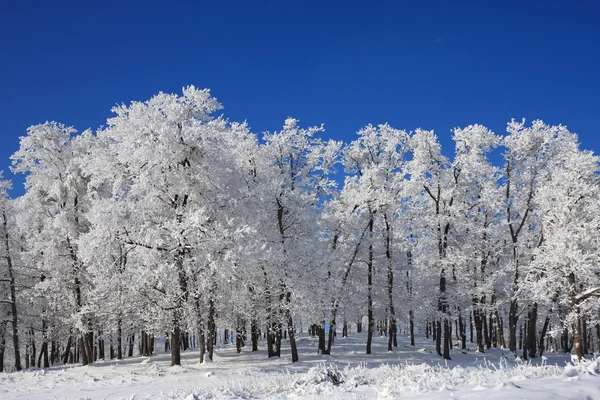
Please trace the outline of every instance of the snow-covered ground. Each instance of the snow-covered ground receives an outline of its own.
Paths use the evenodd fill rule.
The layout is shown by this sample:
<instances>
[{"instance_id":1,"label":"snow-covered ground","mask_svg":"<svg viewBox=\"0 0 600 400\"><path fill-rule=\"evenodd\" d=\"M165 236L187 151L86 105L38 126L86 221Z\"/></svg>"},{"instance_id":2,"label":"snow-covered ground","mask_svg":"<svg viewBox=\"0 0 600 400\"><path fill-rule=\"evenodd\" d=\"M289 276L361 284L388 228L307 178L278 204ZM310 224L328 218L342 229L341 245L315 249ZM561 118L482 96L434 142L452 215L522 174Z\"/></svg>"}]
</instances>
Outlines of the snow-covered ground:
<instances>
[{"instance_id":1,"label":"snow-covered ground","mask_svg":"<svg viewBox=\"0 0 600 400\"><path fill-rule=\"evenodd\" d=\"M373 355L364 354L365 336L359 335L337 339L331 356L316 355L316 340L302 334L298 340L301 361L292 364L286 348L281 359L267 359L262 341L261 351L253 353L247 348L237 355L234 346L219 347L213 363L197 364L197 351L188 351L183 354L181 367L169 367L169 354L161 354L151 357L136 357L118 361L97 362L92 366L56 366L49 369L0 374L0 399L245 399L249 398L294 399L482 399L574 399L589 400L600 399L600 358L570 366L570 355L549 354L528 364L514 359L501 350L490 350L486 355L470 350L464 354L459 350L453 350L451 361L445 362L435 354L433 342L421 337L415 347L408 346L405 336L400 342L400 347L393 352L386 352L386 338L374 337Z\"/></svg>"}]
</instances>

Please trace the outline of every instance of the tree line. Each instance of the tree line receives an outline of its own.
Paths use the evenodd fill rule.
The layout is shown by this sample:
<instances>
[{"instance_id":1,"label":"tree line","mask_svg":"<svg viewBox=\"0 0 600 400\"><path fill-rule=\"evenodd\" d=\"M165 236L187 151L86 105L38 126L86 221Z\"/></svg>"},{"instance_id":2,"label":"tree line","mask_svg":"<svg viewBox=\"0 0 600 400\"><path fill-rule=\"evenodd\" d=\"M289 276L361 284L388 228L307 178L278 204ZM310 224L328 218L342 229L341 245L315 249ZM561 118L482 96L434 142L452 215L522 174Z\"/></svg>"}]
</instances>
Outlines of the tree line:
<instances>
[{"instance_id":1,"label":"tree line","mask_svg":"<svg viewBox=\"0 0 600 400\"><path fill-rule=\"evenodd\" d=\"M10 182L0 178L1 241L0 282L0 370L65 363L92 363L99 359L132 356L137 343L139 355L152 355L155 337L165 335L172 365L181 364L181 349L197 348L200 362L212 360L218 331L235 341L239 352L248 340L253 352L265 345L268 357L280 356L282 341L289 341L293 361L298 361L296 335L300 328L318 336L320 354L332 354L337 332L366 331L366 353L370 355L373 335L388 336L388 351L397 346L399 330L407 331L412 345L418 332L434 340L438 355L449 360L451 348L473 342L480 352L499 345L527 357L539 357L548 347L582 356L600 346L599 189L598 156L581 149L576 135L563 126L549 126L540 121L510 121L503 136L477 124L453 130L454 157L446 157L433 130L399 130L386 124L362 128L351 143L320 139L323 126L302 128L296 119L288 118L280 131L264 133L260 138L245 125L214 114L222 107L207 91L190 86L180 95L160 93L147 101L114 107L105 127L81 132L52 121L30 127L11 159L13 172L26 174L26 193L19 198L9 199Z\"/></svg>"}]
</instances>

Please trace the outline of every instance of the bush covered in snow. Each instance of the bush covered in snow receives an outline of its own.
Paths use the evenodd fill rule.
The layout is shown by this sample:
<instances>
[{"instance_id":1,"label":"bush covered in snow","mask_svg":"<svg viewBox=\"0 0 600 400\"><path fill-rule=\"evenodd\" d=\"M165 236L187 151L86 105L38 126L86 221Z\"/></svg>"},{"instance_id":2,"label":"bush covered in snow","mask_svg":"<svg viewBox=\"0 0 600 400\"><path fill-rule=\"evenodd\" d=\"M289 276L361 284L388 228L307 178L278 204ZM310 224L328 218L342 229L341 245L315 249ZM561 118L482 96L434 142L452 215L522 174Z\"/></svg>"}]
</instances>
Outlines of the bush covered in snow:
<instances>
[{"instance_id":1,"label":"bush covered in snow","mask_svg":"<svg viewBox=\"0 0 600 400\"><path fill-rule=\"evenodd\" d=\"M166 398L173 399L257 399L280 398L287 396L340 395L360 392L361 388L368 387L375 388L380 398L411 395L432 392L447 391L470 387L476 390L482 390L494 388L519 387L515 382L552 377L558 377L576 380L582 375L600 375L600 358L593 361L587 361L562 367L554 365L534 366L527 364L487 363L474 367L465 367L459 366L452 368L440 365L436 366L425 364L382 365L376 368L369 368L364 364L354 367L347 367L340 370L337 366L324 363L312 368L306 373L253 374L241 376L237 381L222 385L198 387L178 390Z\"/></svg>"}]
</instances>

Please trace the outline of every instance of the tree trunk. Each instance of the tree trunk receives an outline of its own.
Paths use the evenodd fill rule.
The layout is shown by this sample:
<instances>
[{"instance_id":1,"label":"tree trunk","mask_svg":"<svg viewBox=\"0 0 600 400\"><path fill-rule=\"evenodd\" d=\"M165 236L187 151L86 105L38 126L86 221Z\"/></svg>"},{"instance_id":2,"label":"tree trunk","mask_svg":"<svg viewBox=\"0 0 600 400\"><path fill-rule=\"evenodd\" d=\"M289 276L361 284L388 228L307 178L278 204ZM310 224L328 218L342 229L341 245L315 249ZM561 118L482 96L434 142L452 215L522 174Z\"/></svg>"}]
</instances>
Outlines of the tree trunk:
<instances>
[{"instance_id":1,"label":"tree trunk","mask_svg":"<svg viewBox=\"0 0 600 400\"><path fill-rule=\"evenodd\" d=\"M26 339L25 352L25 368L28 369L30 368L30 347L29 340Z\"/></svg>"},{"instance_id":2,"label":"tree trunk","mask_svg":"<svg viewBox=\"0 0 600 400\"><path fill-rule=\"evenodd\" d=\"M529 345L528 331L529 323L528 314L526 318L523 322L521 327L522 331L522 335L523 355L523 360L528 360L528 343Z\"/></svg>"},{"instance_id":3,"label":"tree trunk","mask_svg":"<svg viewBox=\"0 0 600 400\"><path fill-rule=\"evenodd\" d=\"M537 312L538 306L535 301L533 305L528 313L528 342L529 358L535 358L537 354L536 328L537 322Z\"/></svg>"},{"instance_id":4,"label":"tree trunk","mask_svg":"<svg viewBox=\"0 0 600 400\"><path fill-rule=\"evenodd\" d=\"M488 320L486 317L486 313L482 310L480 317L482 319L483 323L483 335L486 348L486 349L490 349L491 347L491 324L488 324Z\"/></svg>"},{"instance_id":5,"label":"tree trunk","mask_svg":"<svg viewBox=\"0 0 600 400\"><path fill-rule=\"evenodd\" d=\"M370 240L369 245L369 249L367 265L368 266L367 279L368 290L367 301L368 310L367 314L368 318L367 342L366 349L366 354L371 354L371 347L374 328L373 300L373 296L372 292L373 288L373 246L372 242L373 232L374 217L372 211L370 215L369 226L369 236Z\"/></svg>"},{"instance_id":6,"label":"tree trunk","mask_svg":"<svg viewBox=\"0 0 600 400\"><path fill-rule=\"evenodd\" d=\"M480 354L485 352L484 348L483 327L483 322L481 316L481 310L476 308L473 312L474 316L475 327L476 333L477 350Z\"/></svg>"},{"instance_id":7,"label":"tree trunk","mask_svg":"<svg viewBox=\"0 0 600 400\"><path fill-rule=\"evenodd\" d=\"M105 359L105 339L102 334L102 332L99 332L98 335L98 346L99 358L103 360Z\"/></svg>"},{"instance_id":8,"label":"tree trunk","mask_svg":"<svg viewBox=\"0 0 600 400\"><path fill-rule=\"evenodd\" d=\"M37 362L38 369L39 368L49 368L50 364L49 365L48 348L48 342L44 341L42 344ZM43 360L43 366L42 363L42 358Z\"/></svg>"},{"instance_id":9,"label":"tree trunk","mask_svg":"<svg viewBox=\"0 0 600 400\"><path fill-rule=\"evenodd\" d=\"M397 336L396 319L393 298L394 275L392 259L391 238L391 229L386 213L384 217L386 229L386 255L388 266L387 276L388 278L388 297L389 319L389 330L388 351L392 351L392 346L397 347Z\"/></svg>"},{"instance_id":10,"label":"tree trunk","mask_svg":"<svg viewBox=\"0 0 600 400\"><path fill-rule=\"evenodd\" d=\"M277 327L275 334L275 352L277 357L281 357L281 347L283 334L282 327L283 329L281 322L278 322Z\"/></svg>"},{"instance_id":11,"label":"tree trunk","mask_svg":"<svg viewBox=\"0 0 600 400\"><path fill-rule=\"evenodd\" d=\"M599 323L597 324L596 325L597 343L597 348L600 353L600 323Z\"/></svg>"},{"instance_id":12,"label":"tree trunk","mask_svg":"<svg viewBox=\"0 0 600 400\"><path fill-rule=\"evenodd\" d=\"M540 357L542 356L545 350L545 336L546 336L549 325L550 318L550 314L549 312L545 319L544 324L541 331L539 342L539 353Z\"/></svg>"},{"instance_id":13,"label":"tree trunk","mask_svg":"<svg viewBox=\"0 0 600 400\"><path fill-rule=\"evenodd\" d=\"M49 368L50 364L49 362L48 351L47 325L46 318L42 316L42 345L37 363L38 368L42 368L42 364L41 362L43 358L43 368Z\"/></svg>"},{"instance_id":14,"label":"tree trunk","mask_svg":"<svg viewBox=\"0 0 600 400\"><path fill-rule=\"evenodd\" d=\"M587 329L587 322L585 317L584 316L581 320L582 329L581 334L582 338L583 354L585 355L589 354L588 351Z\"/></svg>"},{"instance_id":15,"label":"tree trunk","mask_svg":"<svg viewBox=\"0 0 600 400\"><path fill-rule=\"evenodd\" d=\"M498 329L499 343L500 347L505 348L506 348L506 345L504 337L504 328L503 321L498 311L495 312L496 315L496 319L498 324Z\"/></svg>"},{"instance_id":16,"label":"tree trunk","mask_svg":"<svg viewBox=\"0 0 600 400\"><path fill-rule=\"evenodd\" d=\"M82 334L78 338L78 348L81 359L81 362L83 366L87 365L91 362L90 361L87 356L87 350L86 352L84 348L85 346L85 340Z\"/></svg>"},{"instance_id":17,"label":"tree trunk","mask_svg":"<svg viewBox=\"0 0 600 400\"><path fill-rule=\"evenodd\" d=\"M135 333L133 332L129 335L128 340L128 357L133 357L133 353L135 340Z\"/></svg>"},{"instance_id":18,"label":"tree trunk","mask_svg":"<svg viewBox=\"0 0 600 400\"><path fill-rule=\"evenodd\" d=\"M441 341L442 335L441 331L442 331L441 325L441 321L438 317L435 322L434 333L433 337L434 336L436 351L439 356L442 356Z\"/></svg>"},{"instance_id":19,"label":"tree trunk","mask_svg":"<svg viewBox=\"0 0 600 400\"><path fill-rule=\"evenodd\" d=\"M473 340L473 333L474 329L473 324L473 313L469 313L469 342L471 343L475 342Z\"/></svg>"},{"instance_id":20,"label":"tree trunk","mask_svg":"<svg viewBox=\"0 0 600 400\"><path fill-rule=\"evenodd\" d=\"M204 363L206 350L206 341L205 332L203 328L203 326L199 326L198 330L199 344L199 362L200 364Z\"/></svg>"},{"instance_id":21,"label":"tree trunk","mask_svg":"<svg viewBox=\"0 0 600 400\"><path fill-rule=\"evenodd\" d=\"M71 351L72 341L72 337L71 334L68 338L67 343L65 347L65 351L63 355L63 361L62 359L63 364L67 364L69 362L69 358Z\"/></svg>"},{"instance_id":22,"label":"tree trunk","mask_svg":"<svg viewBox=\"0 0 600 400\"><path fill-rule=\"evenodd\" d=\"M214 342L216 338L215 335L216 328L215 323L215 307L214 300L211 292L211 296L209 298L209 305L207 327L207 336L206 340L208 357L210 361L213 361L214 349Z\"/></svg>"},{"instance_id":23,"label":"tree trunk","mask_svg":"<svg viewBox=\"0 0 600 400\"><path fill-rule=\"evenodd\" d=\"M415 346L415 342L414 325L414 313L412 309L410 310L409 311L409 328L410 340L410 344L411 346Z\"/></svg>"},{"instance_id":24,"label":"tree trunk","mask_svg":"<svg viewBox=\"0 0 600 400\"><path fill-rule=\"evenodd\" d=\"M4 322L0 322L0 373L4 372L4 365L5 347L6 343L5 339L6 329L7 322L5 320Z\"/></svg>"},{"instance_id":25,"label":"tree trunk","mask_svg":"<svg viewBox=\"0 0 600 400\"><path fill-rule=\"evenodd\" d=\"M298 354L295 337L295 331L290 311L288 309L287 314L287 328L289 339L291 350L292 358L292 362L297 362L299 359ZM289 297L289 293L288 291L288 295Z\"/></svg>"},{"instance_id":26,"label":"tree trunk","mask_svg":"<svg viewBox=\"0 0 600 400\"><path fill-rule=\"evenodd\" d=\"M258 351L258 341L259 335L257 323L256 319L252 319L251 324L251 334L252 348L252 352Z\"/></svg>"},{"instance_id":27,"label":"tree trunk","mask_svg":"<svg viewBox=\"0 0 600 400\"><path fill-rule=\"evenodd\" d=\"M575 354L578 360L582 359L584 354L583 343L581 329L581 322L579 316L579 310L577 310L577 318L573 325L573 342L575 349Z\"/></svg>"},{"instance_id":28,"label":"tree trunk","mask_svg":"<svg viewBox=\"0 0 600 400\"><path fill-rule=\"evenodd\" d=\"M517 300L513 300L510 302L509 317L508 315L509 329L509 350L514 354L516 354L517 348L517 329L518 317L517 313L518 307Z\"/></svg>"},{"instance_id":29,"label":"tree trunk","mask_svg":"<svg viewBox=\"0 0 600 400\"><path fill-rule=\"evenodd\" d=\"M441 321L438 321L438 330L436 340L436 349L439 355L442 355L444 359L448 360L450 359L451 335L451 330L450 323L447 316L446 287L446 282L445 271L442 267L440 274L440 280L439 289L440 291L438 301L438 308L443 316L443 327L444 331L443 344L443 354L440 354L440 347L442 339L441 325Z\"/></svg>"},{"instance_id":30,"label":"tree trunk","mask_svg":"<svg viewBox=\"0 0 600 400\"><path fill-rule=\"evenodd\" d=\"M451 341L452 340L451 325L448 319L444 317L444 341L443 358L447 360L451 359L450 355Z\"/></svg>"},{"instance_id":31,"label":"tree trunk","mask_svg":"<svg viewBox=\"0 0 600 400\"><path fill-rule=\"evenodd\" d=\"M119 316L119 318L117 322L117 359L119 360L123 359L122 348L123 343L122 342L122 320Z\"/></svg>"},{"instance_id":32,"label":"tree trunk","mask_svg":"<svg viewBox=\"0 0 600 400\"><path fill-rule=\"evenodd\" d=\"M459 314L459 317L458 322L460 335L461 341L461 348L462 350L466 350L466 329L462 316L462 314Z\"/></svg>"},{"instance_id":33,"label":"tree trunk","mask_svg":"<svg viewBox=\"0 0 600 400\"><path fill-rule=\"evenodd\" d=\"M321 326L316 326L315 324L316 332L318 335L318 348L320 353L323 354L329 354L325 338L325 321L322 321ZM330 334L332 329L330 325ZM333 342L333 337L332 340Z\"/></svg>"},{"instance_id":34,"label":"tree trunk","mask_svg":"<svg viewBox=\"0 0 600 400\"><path fill-rule=\"evenodd\" d=\"M181 366L181 330L180 326L181 316L181 311L178 306L173 312L171 336L171 366ZM130 353L132 348L130 347Z\"/></svg>"},{"instance_id":35,"label":"tree trunk","mask_svg":"<svg viewBox=\"0 0 600 400\"><path fill-rule=\"evenodd\" d=\"M13 266L10 248L10 239L5 211L3 209L2 213L3 221L3 225L5 233L4 240L5 238L5 258L7 263L9 284L11 316L14 354L16 371L20 371L22 369L20 357L19 339L18 330L18 315L16 301L16 289Z\"/></svg>"}]
</instances>

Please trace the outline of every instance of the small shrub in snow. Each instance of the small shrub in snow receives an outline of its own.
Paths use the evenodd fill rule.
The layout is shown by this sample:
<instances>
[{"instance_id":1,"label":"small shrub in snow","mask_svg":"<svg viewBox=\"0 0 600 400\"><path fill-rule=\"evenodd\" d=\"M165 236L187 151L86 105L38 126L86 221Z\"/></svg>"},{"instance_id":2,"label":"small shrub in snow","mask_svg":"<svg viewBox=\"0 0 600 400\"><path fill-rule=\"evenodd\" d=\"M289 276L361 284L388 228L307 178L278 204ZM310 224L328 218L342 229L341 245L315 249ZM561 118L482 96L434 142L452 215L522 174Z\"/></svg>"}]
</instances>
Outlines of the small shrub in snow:
<instances>
[{"instance_id":1,"label":"small shrub in snow","mask_svg":"<svg viewBox=\"0 0 600 400\"><path fill-rule=\"evenodd\" d=\"M343 374L338 370L336 366L332 365L325 365L324 363L316 367L310 368L307 373L308 377L308 381L316 385L326 383L330 383L337 386L344 382Z\"/></svg>"}]
</instances>

